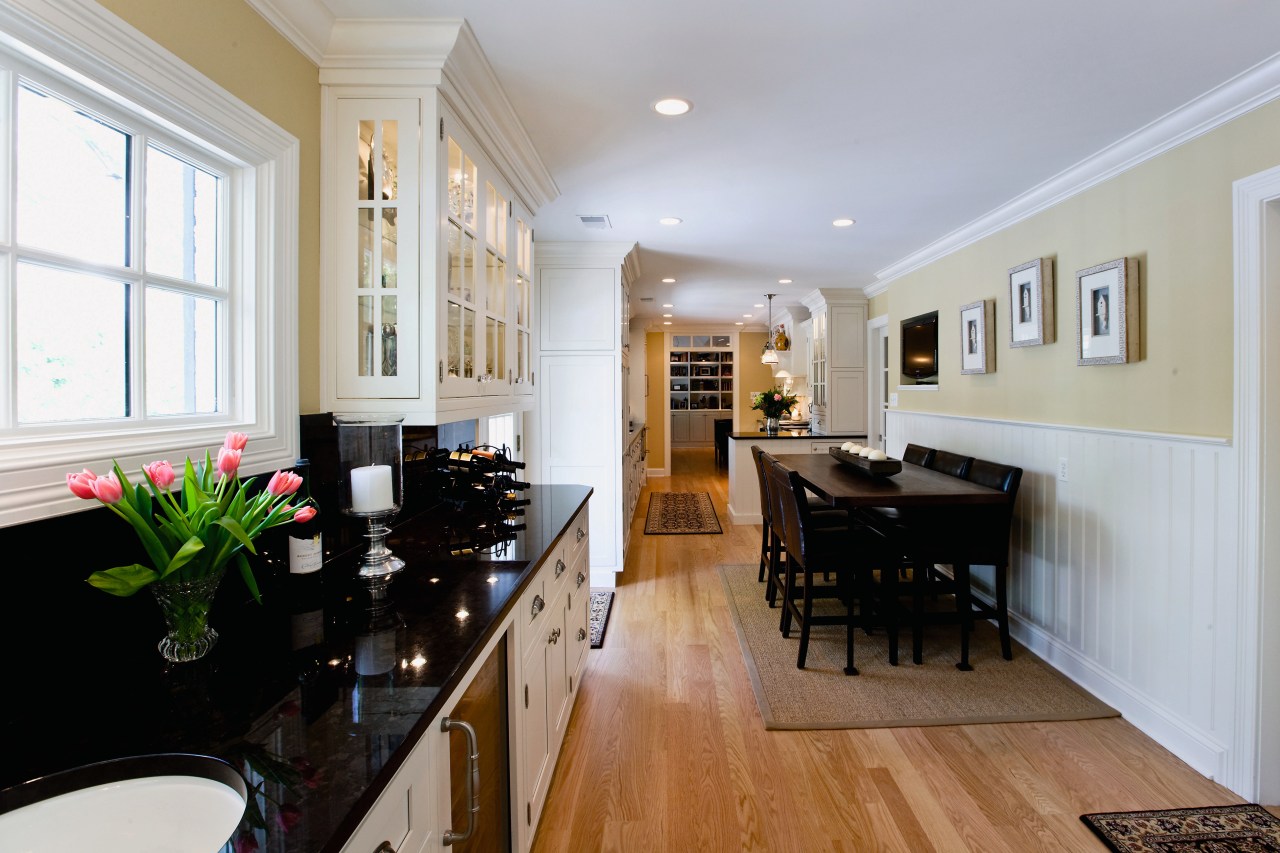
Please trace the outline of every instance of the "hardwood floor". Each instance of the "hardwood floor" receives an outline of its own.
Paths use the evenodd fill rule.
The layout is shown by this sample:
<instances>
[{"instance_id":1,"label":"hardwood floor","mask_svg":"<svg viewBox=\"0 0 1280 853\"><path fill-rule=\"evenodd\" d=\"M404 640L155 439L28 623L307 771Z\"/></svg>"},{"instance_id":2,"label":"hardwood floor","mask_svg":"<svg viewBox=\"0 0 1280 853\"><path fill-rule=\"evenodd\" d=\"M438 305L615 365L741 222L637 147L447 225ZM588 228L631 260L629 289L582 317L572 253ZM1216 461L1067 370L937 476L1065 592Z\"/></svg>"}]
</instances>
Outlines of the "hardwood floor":
<instances>
[{"instance_id":1,"label":"hardwood floor","mask_svg":"<svg viewBox=\"0 0 1280 853\"><path fill-rule=\"evenodd\" d=\"M731 525L725 509L727 478L713 467L712 451L675 451L673 477L651 479L647 491L708 491L726 532L719 536L644 536L647 495L641 495L624 572L620 574L604 648L592 652L533 849L537 853L564 851L977 851L1104 850L1077 816L1086 812L1236 803L1240 798L1198 774L1122 719L971 726L798 732L764 731L715 567L721 563L755 563L760 527Z\"/></svg>"}]
</instances>

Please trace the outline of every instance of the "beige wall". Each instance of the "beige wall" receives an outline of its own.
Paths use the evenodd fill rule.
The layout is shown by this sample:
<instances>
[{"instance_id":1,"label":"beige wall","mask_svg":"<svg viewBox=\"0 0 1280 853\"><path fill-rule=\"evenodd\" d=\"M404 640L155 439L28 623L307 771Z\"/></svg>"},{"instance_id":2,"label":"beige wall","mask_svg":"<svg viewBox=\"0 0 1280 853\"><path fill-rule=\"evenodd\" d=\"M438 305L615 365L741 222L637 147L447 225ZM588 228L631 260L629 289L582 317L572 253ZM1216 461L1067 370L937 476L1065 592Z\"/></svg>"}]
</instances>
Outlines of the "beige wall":
<instances>
[{"instance_id":1,"label":"beige wall","mask_svg":"<svg viewBox=\"0 0 1280 853\"><path fill-rule=\"evenodd\" d=\"M872 300L871 316L890 313L890 366L898 365L898 321L925 311L939 310L940 389L937 393L901 392L899 408L1006 419L1219 437L1230 437L1232 426L1232 337L1233 333L1232 182L1280 163L1280 103L1273 103L893 283L888 292ZM1142 352L1137 364L1076 367L1075 272L1125 255L1140 259ZM1041 256L1055 259L1057 342L1047 346L1010 349L1007 268ZM976 376L959 375L959 306L983 298L996 300L996 373Z\"/></svg>"},{"instance_id":2,"label":"beige wall","mask_svg":"<svg viewBox=\"0 0 1280 853\"><path fill-rule=\"evenodd\" d=\"M760 412L752 409L752 401L749 392L759 392L767 390L775 385L771 368L760 363L760 356L767 337L766 332L742 332L739 336L739 358L741 363L738 369L739 375L734 386L738 390L735 396L735 416L738 430L749 431L756 429L756 421L763 416Z\"/></svg>"},{"instance_id":3,"label":"beige wall","mask_svg":"<svg viewBox=\"0 0 1280 853\"><path fill-rule=\"evenodd\" d=\"M235 0L98 0L104 6L287 131L300 141L299 280L299 380L300 412L320 412L318 247L319 239L320 92L317 67L296 50L245 3Z\"/></svg>"},{"instance_id":4,"label":"beige wall","mask_svg":"<svg viewBox=\"0 0 1280 853\"><path fill-rule=\"evenodd\" d=\"M645 369L648 377L649 394L646 400L645 418L648 429L648 458L645 466L650 469L662 469L667 467L666 452L666 436L669 422L667 409L666 380L666 363L667 355L664 334L660 332L647 332L646 337Z\"/></svg>"}]
</instances>

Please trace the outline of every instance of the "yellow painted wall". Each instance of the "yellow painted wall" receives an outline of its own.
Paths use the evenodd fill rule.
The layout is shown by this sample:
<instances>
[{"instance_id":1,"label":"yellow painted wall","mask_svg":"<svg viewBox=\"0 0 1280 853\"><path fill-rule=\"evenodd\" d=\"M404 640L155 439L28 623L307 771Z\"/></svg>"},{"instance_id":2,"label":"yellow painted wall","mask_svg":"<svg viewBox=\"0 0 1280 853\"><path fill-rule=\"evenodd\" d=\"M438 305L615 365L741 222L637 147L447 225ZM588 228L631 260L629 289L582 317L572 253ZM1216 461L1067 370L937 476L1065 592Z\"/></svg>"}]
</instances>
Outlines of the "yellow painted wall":
<instances>
[{"instance_id":1,"label":"yellow painted wall","mask_svg":"<svg viewBox=\"0 0 1280 853\"><path fill-rule=\"evenodd\" d=\"M317 68L246 4L237 0L98 0L108 9L300 140L299 253L299 392L301 413L320 412L319 212L320 94Z\"/></svg>"},{"instance_id":2,"label":"yellow painted wall","mask_svg":"<svg viewBox=\"0 0 1280 853\"><path fill-rule=\"evenodd\" d=\"M737 369L739 374L735 387L739 390L735 397L735 414L737 429L741 431L750 431L756 429L756 421L762 417L760 412L752 409L751 392L762 392L775 385L771 368L760 363L760 355L767 337L766 332L742 332L739 336L739 357L741 364Z\"/></svg>"},{"instance_id":3,"label":"yellow painted wall","mask_svg":"<svg viewBox=\"0 0 1280 853\"><path fill-rule=\"evenodd\" d=\"M667 467L666 452L666 437L669 421L666 406L665 382L667 353L664 334L660 332L647 332L646 337L646 353L645 364L649 393L646 399L646 425L648 429L648 458L645 466L650 469L662 469Z\"/></svg>"},{"instance_id":4,"label":"yellow painted wall","mask_svg":"<svg viewBox=\"0 0 1280 853\"><path fill-rule=\"evenodd\" d=\"M935 309L939 311L940 391L900 393L900 408L963 415L1229 438L1232 429L1233 331L1232 182L1280 163L1280 103L1273 103L894 282L888 291L872 300L870 316L889 313L891 376L897 377L899 320ZM1075 272L1125 255L1140 260L1141 360L1127 365L1076 367ZM1055 259L1056 342L1046 346L1010 349L1007 268L1041 256ZM960 376L959 306L981 299L995 299L996 373Z\"/></svg>"}]
</instances>

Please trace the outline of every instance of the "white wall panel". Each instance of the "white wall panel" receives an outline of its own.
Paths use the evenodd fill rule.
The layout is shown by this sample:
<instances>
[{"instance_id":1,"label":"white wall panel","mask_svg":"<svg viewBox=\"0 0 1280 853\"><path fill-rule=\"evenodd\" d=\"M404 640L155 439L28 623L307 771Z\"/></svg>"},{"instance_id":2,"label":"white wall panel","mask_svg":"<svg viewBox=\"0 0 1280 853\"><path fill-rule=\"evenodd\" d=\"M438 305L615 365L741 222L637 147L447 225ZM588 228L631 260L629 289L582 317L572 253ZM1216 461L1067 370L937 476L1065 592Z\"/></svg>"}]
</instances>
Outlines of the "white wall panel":
<instances>
[{"instance_id":1,"label":"white wall panel","mask_svg":"<svg viewBox=\"0 0 1280 853\"><path fill-rule=\"evenodd\" d=\"M1010 603L1015 636L1201 772L1223 780L1237 713L1235 617L1238 593L1236 452L1225 440L1042 425L890 410L888 424L889 454L898 456L908 442L1020 466L1024 469L1011 537ZM1059 458L1067 458L1068 481L1057 479ZM974 576L989 584L991 569L978 569Z\"/></svg>"}]
</instances>

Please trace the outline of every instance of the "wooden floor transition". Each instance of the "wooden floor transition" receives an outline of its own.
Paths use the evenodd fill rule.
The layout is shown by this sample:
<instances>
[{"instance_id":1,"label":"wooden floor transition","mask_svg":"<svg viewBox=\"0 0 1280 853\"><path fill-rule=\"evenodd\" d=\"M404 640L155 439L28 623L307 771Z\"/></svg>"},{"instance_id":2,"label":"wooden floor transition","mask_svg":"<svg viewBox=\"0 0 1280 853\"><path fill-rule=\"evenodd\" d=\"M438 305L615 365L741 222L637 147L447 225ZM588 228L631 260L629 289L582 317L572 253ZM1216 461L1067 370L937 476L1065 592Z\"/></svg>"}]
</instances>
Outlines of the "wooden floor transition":
<instances>
[{"instance_id":1,"label":"wooden floor transition","mask_svg":"<svg viewBox=\"0 0 1280 853\"><path fill-rule=\"evenodd\" d=\"M603 650L592 651L533 849L537 853L565 851L911 851L1099 851L1105 849L1078 819L1080 813L1236 803L1240 798L1199 774L1122 719L948 727L798 732L764 731L715 566L756 561L760 527L731 525L725 507L728 478L714 467L711 450L675 451L673 477L651 479L631 525L631 547L619 581ZM709 491L726 532L722 535L644 536L643 527L649 491Z\"/></svg>"}]
</instances>

